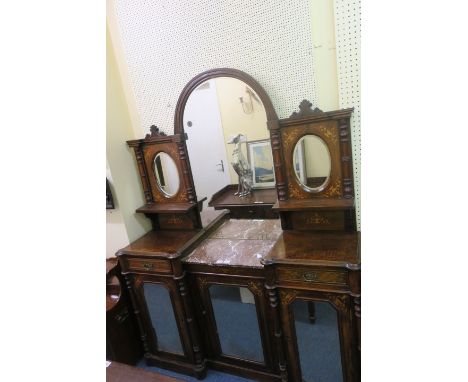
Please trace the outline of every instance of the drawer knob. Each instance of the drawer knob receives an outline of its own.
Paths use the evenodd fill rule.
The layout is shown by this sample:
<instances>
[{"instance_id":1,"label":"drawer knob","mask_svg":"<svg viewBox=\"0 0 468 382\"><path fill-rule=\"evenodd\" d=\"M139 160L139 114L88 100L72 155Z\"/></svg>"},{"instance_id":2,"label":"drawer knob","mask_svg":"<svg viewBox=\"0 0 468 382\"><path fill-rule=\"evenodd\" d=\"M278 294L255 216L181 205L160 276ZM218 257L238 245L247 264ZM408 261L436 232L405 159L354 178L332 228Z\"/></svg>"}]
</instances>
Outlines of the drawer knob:
<instances>
[{"instance_id":1,"label":"drawer knob","mask_svg":"<svg viewBox=\"0 0 468 382\"><path fill-rule=\"evenodd\" d=\"M144 263L143 266L146 270L149 270L153 268L153 264L151 263Z\"/></svg>"},{"instance_id":2,"label":"drawer knob","mask_svg":"<svg viewBox=\"0 0 468 382\"><path fill-rule=\"evenodd\" d=\"M318 275L317 274L316 272L305 272L303 275L304 280L309 282L317 280Z\"/></svg>"}]
</instances>

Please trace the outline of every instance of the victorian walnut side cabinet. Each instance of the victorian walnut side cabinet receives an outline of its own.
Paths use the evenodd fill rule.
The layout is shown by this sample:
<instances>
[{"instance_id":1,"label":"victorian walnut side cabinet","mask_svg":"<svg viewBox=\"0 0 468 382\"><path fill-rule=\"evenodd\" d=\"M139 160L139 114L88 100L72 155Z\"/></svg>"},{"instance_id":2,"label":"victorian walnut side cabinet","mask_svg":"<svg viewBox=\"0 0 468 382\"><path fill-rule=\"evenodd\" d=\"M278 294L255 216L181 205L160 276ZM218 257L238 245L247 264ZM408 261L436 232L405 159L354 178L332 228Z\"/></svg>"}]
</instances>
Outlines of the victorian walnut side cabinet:
<instances>
[{"instance_id":1,"label":"victorian walnut side cabinet","mask_svg":"<svg viewBox=\"0 0 468 382\"><path fill-rule=\"evenodd\" d=\"M148 364L170 369L202 379L210 368L262 381L338 381L355 382L360 380L360 234L356 231L350 127L351 109L323 112L304 100L290 118L279 119L266 92L250 75L234 69L215 69L200 74L191 80L182 91L176 108L174 134L168 137L154 126L144 139L129 141L128 145L134 150L146 203L135 212L144 214L152 221L152 230L117 253L137 322L145 359ZM206 82L220 76L242 81L255 94L266 113L265 132L273 161L275 189L253 189L248 197L233 196L236 185L227 185L212 195L197 197L195 185L198 175L191 168L187 143L188 136L184 129L184 109L189 98ZM208 205L213 208L202 210L205 196L209 196Z\"/></svg>"}]
</instances>

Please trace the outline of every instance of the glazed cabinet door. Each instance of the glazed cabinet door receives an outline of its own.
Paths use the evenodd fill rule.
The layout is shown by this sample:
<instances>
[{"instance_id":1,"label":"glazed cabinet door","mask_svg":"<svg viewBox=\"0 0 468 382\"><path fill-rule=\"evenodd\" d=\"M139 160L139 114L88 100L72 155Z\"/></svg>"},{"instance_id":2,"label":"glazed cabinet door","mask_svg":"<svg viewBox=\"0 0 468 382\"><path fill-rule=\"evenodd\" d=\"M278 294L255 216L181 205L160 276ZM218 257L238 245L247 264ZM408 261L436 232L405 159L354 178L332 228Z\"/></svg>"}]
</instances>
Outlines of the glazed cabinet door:
<instances>
[{"instance_id":1,"label":"glazed cabinet door","mask_svg":"<svg viewBox=\"0 0 468 382\"><path fill-rule=\"evenodd\" d=\"M133 280L133 288L134 304L139 316L140 330L146 353L170 360L185 360L189 353L187 350L190 346L190 341L185 324L182 303L177 292L177 286L173 280L169 278L164 278L146 275L134 275L129 277Z\"/></svg>"},{"instance_id":2,"label":"glazed cabinet door","mask_svg":"<svg viewBox=\"0 0 468 382\"><path fill-rule=\"evenodd\" d=\"M151 326L155 339L155 347L156 351L183 355L184 353L177 323L174 312L174 308L169 290L165 284L148 282L142 283L142 291L146 305Z\"/></svg>"},{"instance_id":3,"label":"glazed cabinet door","mask_svg":"<svg viewBox=\"0 0 468 382\"><path fill-rule=\"evenodd\" d=\"M359 378L357 359L354 351L356 338L353 329L353 313L351 307L351 301L349 296L339 294L289 290L280 290L281 317L286 345L289 381L298 382L358 382Z\"/></svg>"},{"instance_id":4,"label":"glazed cabinet door","mask_svg":"<svg viewBox=\"0 0 468 382\"><path fill-rule=\"evenodd\" d=\"M216 277L210 278L206 276L194 276L194 285L197 285L196 291L199 310L199 319L204 335L205 350L208 358L214 366L223 364L224 370L241 374L254 379L264 379L275 380L277 373L276 367L277 363L274 358L272 340L273 335L269 324L270 320L267 300L263 281L250 281L238 280L239 284L231 280L222 283ZM242 374L241 370L248 370L249 374Z\"/></svg>"}]
</instances>

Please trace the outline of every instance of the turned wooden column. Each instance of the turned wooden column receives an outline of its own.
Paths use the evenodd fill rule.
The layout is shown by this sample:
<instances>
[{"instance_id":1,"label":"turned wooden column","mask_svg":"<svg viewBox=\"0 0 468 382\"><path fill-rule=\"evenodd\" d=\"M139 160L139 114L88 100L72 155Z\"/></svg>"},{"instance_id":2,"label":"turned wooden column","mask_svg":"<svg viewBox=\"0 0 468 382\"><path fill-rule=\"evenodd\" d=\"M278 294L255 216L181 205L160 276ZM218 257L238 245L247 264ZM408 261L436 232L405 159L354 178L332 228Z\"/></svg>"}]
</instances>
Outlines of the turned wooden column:
<instances>
[{"instance_id":1,"label":"turned wooden column","mask_svg":"<svg viewBox=\"0 0 468 382\"><path fill-rule=\"evenodd\" d=\"M153 198L149 181L145 166L141 142L136 140L134 141L128 141L128 146L132 147L134 150L138 168L140 175L141 180L144 193L145 199L148 204L153 202Z\"/></svg>"},{"instance_id":2,"label":"turned wooden column","mask_svg":"<svg viewBox=\"0 0 468 382\"><path fill-rule=\"evenodd\" d=\"M274 267L264 263L265 275L265 288L267 291L270 311L271 311L270 317L272 318L276 355L279 370L282 382L288 382L288 375L283 340L283 334L279 306L278 292L275 279L275 272Z\"/></svg>"},{"instance_id":3,"label":"turned wooden column","mask_svg":"<svg viewBox=\"0 0 468 382\"><path fill-rule=\"evenodd\" d=\"M140 337L142 342L145 355L151 353L151 347L148 340L148 336L145 329L145 324L144 326L142 315L139 308L140 304L138 302L135 290L134 289L134 276L131 274L126 274L124 275L131 302L132 302L133 309L139 329L140 333ZM156 349L158 344L155 344Z\"/></svg>"},{"instance_id":4,"label":"turned wooden column","mask_svg":"<svg viewBox=\"0 0 468 382\"><path fill-rule=\"evenodd\" d=\"M287 382L288 378L285 355L284 353L283 344L282 332L280 319L278 294L276 286L272 285L265 284L265 288L267 289L270 308L272 312L275 343L277 353L278 361L278 366L280 373L282 382Z\"/></svg>"},{"instance_id":5,"label":"turned wooden column","mask_svg":"<svg viewBox=\"0 0 468 382\"><path fill-rule=\"evenodd\" d=\"M287 182L283 165L283 156L281 140L280 128L278 120L272 120L268 122L268 126L270 133L270 137L273 160L274 166L276 186L277 191L279 200L287 200Z\"/></svg>"},{"instance_id":6,"label":"turned wooden column","mask_svg":"<svg viewBox=\"0 0 468 382\"><path fill-rule=\"evenodd\" d=\"M201 342L198 328L194 319L194 312L191 299L187 294L186 281L185 282L186 272L182 269L182 265L180 261L173 262L174 274L174 280L177 282L179 294L183 303L184 317L185 321L187 324L193 353L191 357L195 365L194 372L197 379L203 379L206 375L206 364L201 347Z\"/></svg>"},{"instance_id":7,"label":"turned wooden column","mask_svg":"<svg viewBox=\"0 0 468 382\"><path fill-rule=\"evenodd\" d=\"M185 133L182 135L175 135L175 140L179 152L179 156L182 169L182 174L184 182L185 182L187 195L189 202L196 203L197 201L192 174L190 168L189 159L188 159L186 143L185 144L186 135Z\"/></svg>"},{"instance_id":8,"label":"turned wooden column","mask_svg":"<svg viewBox=\"0 0 468 382\"><path fill-rule=\"evenodd\" d=\"M353 308L355 325L356 335L356 344L359 356L360 355L361 347L360 341L361 339L361 279L361 275L360 270L354 270L349 273L351 292L351 296L353 299Z\"/></svg>"},{"instance_id":9,"label":"turned wooden column","mask_svg":"<svg viewBox=\"0 0 468 382\"><path fill-rule=\"evenodd\" d=\"M348 141L351 139L350 134L349 117L347 118L342 118L338 120L338 124L340 140L341 160L342 175L343 187L343 198L350 198L354 197L353 182L353 174L352 157L351 146Z\"/></svg>"}]
</instances>

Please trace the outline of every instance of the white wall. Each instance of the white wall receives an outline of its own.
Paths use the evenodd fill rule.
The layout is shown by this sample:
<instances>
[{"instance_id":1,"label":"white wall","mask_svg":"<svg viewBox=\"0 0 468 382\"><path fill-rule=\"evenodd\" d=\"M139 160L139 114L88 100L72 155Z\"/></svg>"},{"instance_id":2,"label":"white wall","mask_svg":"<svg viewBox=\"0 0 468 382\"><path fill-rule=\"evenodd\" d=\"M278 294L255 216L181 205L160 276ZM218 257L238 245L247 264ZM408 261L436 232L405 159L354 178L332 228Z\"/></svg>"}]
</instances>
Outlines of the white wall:
<instances>
[{"instance_id":1,"label":"white wall","mask_svg":"<svg viewBox=\"0 0 468 382\"><path fill-rule=\"evenodd\" d=\"M125 59L140 118L141 135L145 134L153 123L170 135L173 131L173 120L176 103L182 89L194 76L206 70L219 67L229 67L239 69L253 76L267 91L279 116L286 117L296 110L301 100L306 98L316 104L316 95L310 22L310 9L308 1L285 0L260 0L256 1L226 0L184 0L180 1L166 0L153 1L137 0L109 0L108 16L117 27L115 38L121 41Z\"/></svg>"},{"instance_id":2,"label":"white wall","mask_svg":"<svg viewBox=\"0 0 468 382\"><path fill-rule=\"evenodd\" d=\"M360 19L361 9L360 0L335 0L335 11L337 46L337 52L338 74L340 108L355 107L351 119L352 148L353 154L354 182L355 190L357 227L360 231L360 218L361 208L360 204L361 152L360 101L360 74L361 66L360 62L361 30Z\"/></svg>"}]
</instances>

